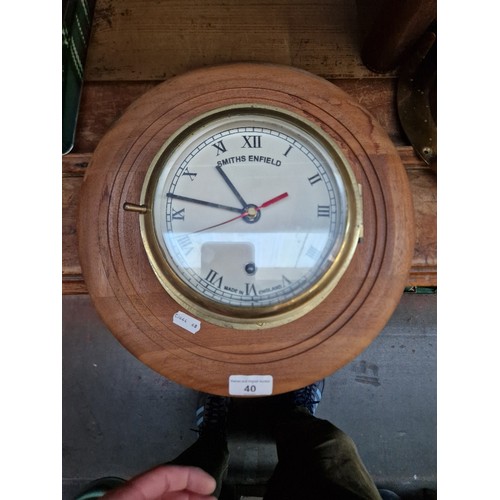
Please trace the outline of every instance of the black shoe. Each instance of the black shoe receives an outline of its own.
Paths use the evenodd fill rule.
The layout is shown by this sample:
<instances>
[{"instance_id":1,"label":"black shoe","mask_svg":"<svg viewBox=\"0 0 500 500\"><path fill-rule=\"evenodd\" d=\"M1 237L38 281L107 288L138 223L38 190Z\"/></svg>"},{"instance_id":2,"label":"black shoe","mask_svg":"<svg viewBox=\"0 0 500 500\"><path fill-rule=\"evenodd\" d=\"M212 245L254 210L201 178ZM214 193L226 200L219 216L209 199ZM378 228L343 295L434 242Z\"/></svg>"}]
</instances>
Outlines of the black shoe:
<instances>
[{"instance_id":1,"label":"black shoe","mask_svg":"<svg viewBox=\"0 0 500 500\"><path fill-rule=\"evenodd\" d=\"M229 410L230 398L226 397L218 396L205 393L200 393L196 413L196 424L199 434L202 435L208 432L225 432L226 428L228 414Z\"/></svg>"},{"instance_id":2,"label":"black shoe","mask_svg":"<svg viewBox=\"0 0 500 500\"><path fill-rule=\"evenodd\" d=\"M323 391L324 389L325 381L324 379L290 393L291 401L295 407L304 407L311 415L315 415L318 406L321 400Z\"/></svg>"}]
</instances>

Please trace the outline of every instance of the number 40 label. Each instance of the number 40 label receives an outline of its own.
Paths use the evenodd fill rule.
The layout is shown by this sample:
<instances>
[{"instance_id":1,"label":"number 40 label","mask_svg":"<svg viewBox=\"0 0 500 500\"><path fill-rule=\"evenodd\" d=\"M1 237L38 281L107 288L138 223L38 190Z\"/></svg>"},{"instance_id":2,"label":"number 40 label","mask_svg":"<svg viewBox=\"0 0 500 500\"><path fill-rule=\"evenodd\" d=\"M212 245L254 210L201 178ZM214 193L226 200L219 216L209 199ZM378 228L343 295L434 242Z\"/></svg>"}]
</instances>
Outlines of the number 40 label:
<instances>
[{"instance_id":1,"label":"number 40 label","mask_svg":"<svg viewBox=\"0 0 500 500\"><path fill-rule=\"evenodd\" d=\"M273 387L273 377L270 375L231 375L229 378L229 394L232 396L248 396L246 397L272 395Z\"/></svg>"}]
</instances>

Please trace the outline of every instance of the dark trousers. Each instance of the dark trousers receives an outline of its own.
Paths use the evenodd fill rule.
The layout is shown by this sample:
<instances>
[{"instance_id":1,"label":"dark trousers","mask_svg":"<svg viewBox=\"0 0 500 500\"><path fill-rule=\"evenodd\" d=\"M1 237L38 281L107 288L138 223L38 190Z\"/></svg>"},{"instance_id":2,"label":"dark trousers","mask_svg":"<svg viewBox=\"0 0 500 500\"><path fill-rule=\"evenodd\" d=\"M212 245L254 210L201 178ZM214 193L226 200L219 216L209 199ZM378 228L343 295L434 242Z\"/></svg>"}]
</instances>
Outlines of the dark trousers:
<instances>
[{"instance_id":1,"label":"dark trousers","mask_svg":"<svg viewBox=\"0 0 500 500\"><path fill-rule=\"evenodd\" d=\"M355 445L351 438L328 421L317 418L298 407L278 417L275 426L275 434L278 457L278 463L268 485L264 500L381 500L381 496L360 458ZM223 479L229 465L229 454L226 437L221 433L206 433L169 464L197 466L204 470L217 480L216 497L220 494ZM122 479L106 478L95 483L82 494L77 497L78 500L87 500L99 498L107 491L124 483Z\"/></svg>"},{"instance_id":2,"label":"dark trousers","mask_svg":"<svg viewBox=\"0 0 500 500\"><path fill-rule=\"evenodd\" d=\"M278 457L278 463L268 485L264 500L349 500L353 499L380 500L381 497L373 481L362 462L352 439L328 421L314 417L304 410L297 408L278 418L275 427L275 433ZM229 454L226 439L222 434L206 435L202 436L189 448L171 463L179 465L192 465L202 468L217 480L217 496L220 492L223 478L229 464Z\"/></svg>"}]
</instances>

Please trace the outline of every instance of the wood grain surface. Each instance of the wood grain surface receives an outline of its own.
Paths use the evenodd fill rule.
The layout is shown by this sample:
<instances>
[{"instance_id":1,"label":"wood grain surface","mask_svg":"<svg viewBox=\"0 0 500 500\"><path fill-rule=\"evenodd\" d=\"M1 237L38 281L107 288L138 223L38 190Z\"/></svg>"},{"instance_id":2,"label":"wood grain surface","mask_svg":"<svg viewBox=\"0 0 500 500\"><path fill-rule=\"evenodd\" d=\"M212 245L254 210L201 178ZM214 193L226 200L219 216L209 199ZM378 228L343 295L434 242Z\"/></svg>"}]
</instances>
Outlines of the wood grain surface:
<instances>
[{"instance_id":1,"label":"wood grain surface","mask_svg":"<svg viewBox=\"0 0 500 500\"><path fill-rule=\"evenodd\" d=\"M312 74L288 67L270 65L238 64L194 71L156 86L133 103L101 140L88 167L82 155L67 166L67 180L74 180L79 168L86 168L85 180L79 191L77 227L80 261L88 290L102 319L122 344L147 365L171 379L198 390L227 396L229 376L237 374L263 374L273 376L275 393L285 392L308 384L333 372L357 356L378 334L394 311L408 278L414 252L414 210L407 172L396 149L384 130L369 112L340 88ZM350 163L357 180L363 186L364 235L346 272L335 289L316 307L291 323L257 331L233 330L202 321L202 329L195 336L174 324L171 319L180 306L162 289L149 264L142 243L137 214L122 210L125 201L138 201L147 169L158 149L174 131L200 114L225 105L249 101L283 108L311 120L332 136Z\"/></svg>"},{"instance_id":2,"label":"wood grain surface","mask_svg":"<svg viewBox=\"0 0 500 500\"><path fill-rule=\"evenodd\" d=\"M91 81L135 81L163 80L195 68L241 61L274 63L294 66L328 78L368 78L374 75L363 65L360 55L365 35L374 19L378 2L343 0L290 0L244 2L240 0L172 0L160 2L156 0L99 0L96 6L94 26L86 66L86 80Z\"/></svg>"}]
</instances>

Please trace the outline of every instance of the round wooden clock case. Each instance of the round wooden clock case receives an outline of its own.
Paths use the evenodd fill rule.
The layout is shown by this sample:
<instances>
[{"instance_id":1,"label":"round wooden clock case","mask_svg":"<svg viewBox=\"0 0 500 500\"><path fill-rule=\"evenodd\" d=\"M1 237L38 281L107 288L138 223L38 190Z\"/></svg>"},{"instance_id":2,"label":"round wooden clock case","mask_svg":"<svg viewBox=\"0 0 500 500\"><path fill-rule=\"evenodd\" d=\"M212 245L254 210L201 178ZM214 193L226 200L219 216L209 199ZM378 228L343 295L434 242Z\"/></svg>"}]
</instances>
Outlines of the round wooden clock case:
<instances>
[{"instance_id":1,"label":"round wooden clock case","mask_svg":"<svg viewBox=\"0 0 500 500\"><path fill-rule=\"evenodd\" d=\"M288 67L262 64L234 64L197 70L165 81L133 103L101 141L94 153L81 190L78 221L79 255L83 273L93 303L108 329L138 359L167 378L194 389L219 395L240 395L231 384L256 375L266 382L265 388L256 388L257 395L278 394L302 387L331 374L361 353L380 332L398 304L408 276L414 247L413 209L407 176L398 154L387 135L370 113L332 83L304 71ZM200 116L228 106L251 104L280 110L303 118L329 135L348 162L362 193L363 233L347 268L333 290L311 310L284 324L243 329L216 324L185 309L167 293L150 265L141 234L139 212L124 209L124 205L139 206L145 177L157 153L173 134ZM174 317L192 318L197 325L196 330L181 325Z\"/></svg>"}]
</instances>

